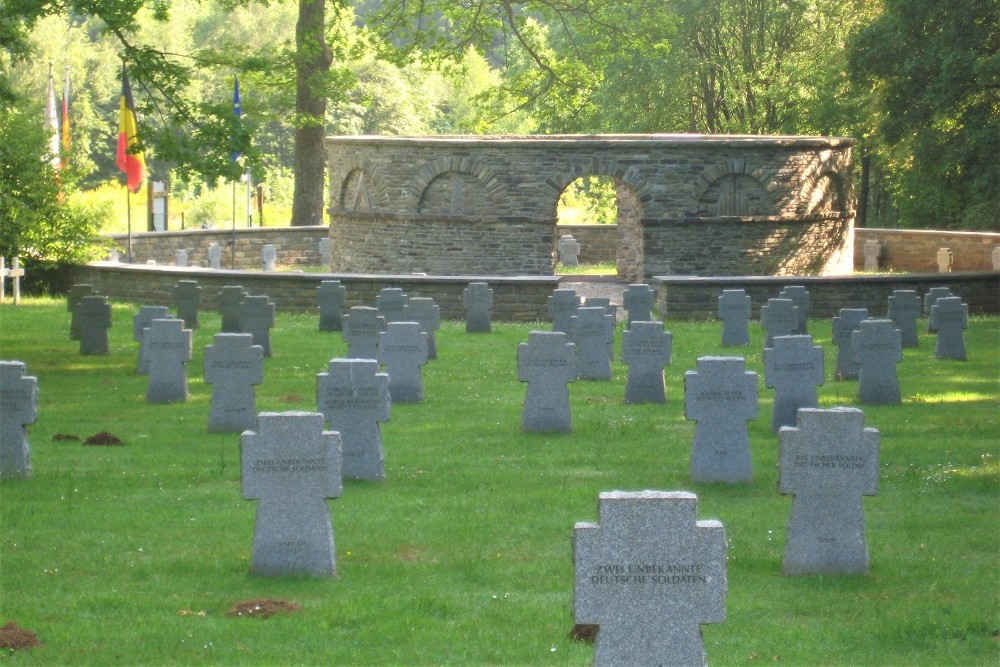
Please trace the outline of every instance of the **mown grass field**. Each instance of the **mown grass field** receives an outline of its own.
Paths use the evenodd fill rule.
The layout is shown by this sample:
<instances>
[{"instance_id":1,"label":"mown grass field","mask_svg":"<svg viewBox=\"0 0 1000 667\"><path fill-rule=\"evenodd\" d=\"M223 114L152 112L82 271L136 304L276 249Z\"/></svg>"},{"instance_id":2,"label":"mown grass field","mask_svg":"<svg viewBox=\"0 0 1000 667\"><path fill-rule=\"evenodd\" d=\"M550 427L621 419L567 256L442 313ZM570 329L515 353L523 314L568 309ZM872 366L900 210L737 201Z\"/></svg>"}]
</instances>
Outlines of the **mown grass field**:
<instances>
[{"instance_id":1,"label":"mown grass field","mask_svg":"<svg viewBox=\"0 0 1000 667\"><path fill-rule=\"evenodd\" d=\"M703 628L708 659L712 665L996 665L1000 655L1000 319L973 318L966 333L970 362L935 360L929 334L898 365L904 401L900 406L863 407L867 424L882 433L879 494L864 499L872 574L841 577L782 577L780 570L791 498L777 495L777 437L770 430L771 391L763 387L761 330L754 325L749 348L721 348L720 322L671 322L674 361L667 368L667 405L624 405L625 366L616 361L613 381L572 383L573 434L530 435L519 432L524 386L517 381L516 348L537 325L496 325L493 334L467 335L461 322L446 322L438 333L439 359L424 366L425 402L395 407L382 429L388 472L384 484L346 482L342 498L329 501L336 542L339 579L263 578L248 575L255 503L241 498L238 435L206 432L211 387L202 381L202 351L219 329L219 315L203 312L188 370L191 398L182 404L146 405L146 377L135 375L137 344L131 340L135 305L115 303L109 357L82 357L68 335L69 319L64 300L26 299L20 307L0 306L0 358L22 360L39 384L38 422L28 428L34 476L0 483L0 625L10 620L37 633L43 647L0 654L0 662L29 665L588 665L593 646L573 640L571 534L575 521L595 521L598 493L609 490L688 490L699 494L699 518L719 518L729 540L727 621ZM702 355L743 355L760 375L760 417L749 425L756 481L749 485L692 484L687 477L694 424L683 418L683 376ZM347 348L339 333L320 333L315 315L279 314L257 399L259 411L315 410L316 375ZM830 320L813 320L810 332L826 352L827 383L820 389L820 406L856 405L857 382L834 382ZM264 619L227 617L234 603L272 597L301 605L301 611ZM125 446L97 447L55 437L88 436L104 431L115 434ZM639 620L655 633L655 617Z\"/></svg>"}]
</instances>

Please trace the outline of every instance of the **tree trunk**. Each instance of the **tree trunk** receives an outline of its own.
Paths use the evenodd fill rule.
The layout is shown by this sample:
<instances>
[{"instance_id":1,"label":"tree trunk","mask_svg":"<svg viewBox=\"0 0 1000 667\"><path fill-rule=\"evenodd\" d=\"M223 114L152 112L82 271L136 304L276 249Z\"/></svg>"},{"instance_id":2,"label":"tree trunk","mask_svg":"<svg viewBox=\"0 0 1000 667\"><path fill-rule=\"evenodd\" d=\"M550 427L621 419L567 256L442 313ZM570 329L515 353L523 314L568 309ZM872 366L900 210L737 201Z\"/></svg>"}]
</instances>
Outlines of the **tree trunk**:
<instances>
[{"instance_id":1,"label":"tree trunk","mask_svg":"<svg viewBox=\"0 0 1000 667\"><path fill-rule=\"evenodd\" d=\"M867 227L868 221L869 184L870 178L870 156L866 150L862 148L861 167L861 181L860 185L855 223L856 227L863 228Z\"/></svg>"},{"instance_id":2,"label":"tree trunk","mask_svg":"<svg viewBox=\"0 0 1000 667\"><path fill-rule=\"evenodd\" d=\"M296 30L296 113L294 187L291 226L323 225L323 200L325 177L325 148L324 144L326 101L322 81L332 62L332 55L324 39L325 19L325 0L299 0L299 12Z\"/></svg>"}]
</instances>

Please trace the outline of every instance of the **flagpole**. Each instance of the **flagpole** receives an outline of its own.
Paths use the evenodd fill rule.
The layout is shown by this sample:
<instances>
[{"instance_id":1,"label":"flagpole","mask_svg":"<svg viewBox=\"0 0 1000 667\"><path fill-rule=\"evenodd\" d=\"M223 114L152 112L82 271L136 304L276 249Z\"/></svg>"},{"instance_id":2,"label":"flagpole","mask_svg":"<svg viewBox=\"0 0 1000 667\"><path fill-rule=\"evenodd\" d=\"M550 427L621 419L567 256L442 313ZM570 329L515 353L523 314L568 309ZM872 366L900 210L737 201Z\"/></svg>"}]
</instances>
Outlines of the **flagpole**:
<instances>
[{"instance_id":1,"label":"flagpole","mask_svg":"<svg viewBox=\"0 0 1000 667\"><path fill-rule=\"evenodd\" d=\"M131 191L126 184L126 189L127 197L126 195L127 207L127 246L128 262L133 264L132 249L132 235L131 214L130 197Z\"/></svg>"}]
</instances>

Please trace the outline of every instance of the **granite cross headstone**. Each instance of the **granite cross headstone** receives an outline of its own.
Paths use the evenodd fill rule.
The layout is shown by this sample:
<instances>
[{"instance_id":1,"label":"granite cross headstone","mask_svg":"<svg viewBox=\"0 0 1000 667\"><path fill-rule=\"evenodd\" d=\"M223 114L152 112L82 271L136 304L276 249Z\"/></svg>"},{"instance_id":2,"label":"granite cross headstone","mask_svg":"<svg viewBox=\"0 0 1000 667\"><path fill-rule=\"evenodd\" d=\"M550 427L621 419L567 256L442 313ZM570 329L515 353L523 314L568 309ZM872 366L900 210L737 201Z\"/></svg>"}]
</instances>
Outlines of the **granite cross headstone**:
<instances>
[{"instance_id":1,"label":"granite cross headstone","mask_svg":"<svg viewBox=\"0 0 1000 667\"><path fill-rule=\"evenodd\" d=\"M70 340L80 340L80 331L76 308L77 305L83 297L88 296L96 295L96 290L91 284L74 284L70 288L67 294L67 310L71 313Z\"/></svg>"},{"instance_id":2,"label":"granite cross headstone","mask_svg":"<svg viewBox=\"0 0 1000 667\"><path fill-rule=\"evenodd\" d=\"M4 256L0 256L0 304L4 301L6 294L6 281L10 274L10 270L6 268L5 260Z\"/></svg>"},{"instance_id":3,"label":"granite cross headstone","mask_svg":"<svg viewBox=\"0 0 1000 667\"><path fill-rule=\"evenodd\" d=\"M968 328L968 307L957 295L938 299L932 307L932 316L936 319L938 330L935 352L935 357L939 359L946 359L967 360L967 354L963 331Z\"/></svg>"},{"instance_id":4,"label":"granite cross headstone","mask_svg":"<svg viewBox=\"0 0 1000 667\"><path fill-rule=\"evenodd\" d=\"M869 239L865 241L863 248L864 266L865 271L873 272L879 270L879 260L881 252L881 244L876 239Z\"/></svg>"},{"instance_id":5,"label":"granite cross headstone","mask_svg":"<svg viewBox=\"0 0 1000 667\"><path fill-rule=\"evenodd\" d=\"M779 294L779 298L792 300L797 308L798 320L795 330L791 333L794 335L803 335L808 334L808 314L810 306L810 297L809 293L804 286L792 285L784 287Z\"/></svg>"},{"instance_id":6,"label":"granite cross headstone","mask_svg":"<svg viewBox=\"0 0 1000 667\"><path fill-rule=\"evenodd\" d=\"M764 349L765 386L775 390L772 414L772 430L777 431L783 426L795 426L798 408L818 406L817 387L824 383L824 359L822 347L814 346L812 336L804 336L782 336L775 339L773 347Z\"/></svg>"},{"instance_id":7,"label":"granite cross headstone","mask_svg":"<svg viewBox=\"0 0 1000 667\"><path fill-rule=\"evenodd\" d=\"M995 245L992 250L991 254L992 268L995 271L1000 271L1000 245Z\"/></svg>"},{"instance_id":8,"label":"granite cross headstone","mask_svg":"<svg viewBox=\"0 0 1000 667\"><path fill-rule=\"evenodd\" d=\"M385 479L384 457L379 422L388 421L390 412L389 375L378 371L378 362L372 359L332 359L329 363L328 372L317 374L317 400L318 408L332 429L340 434L342 446L342 476L346 478L374 481L381 481Z\"/></svg>"},{"instance_id":9,"label":"granite cross headstone","mask_svg":"<svg viewBox=\"0 0 1000 667\"><path fill-rule=\"evenodd\" d=\"M260 500L256 511L251 561L251 573L268 576L301 575L328 577L337 577L333 530L326 498L338 498L342 492L340 436L335 432L323 431L323 414L304 412L263 413L258 416L258 430L245 432L241 437L242 492L246 500Z\"/></svg>"},{"instance_id":10,"label":"granite cross headstone","mask_svg":"<svg viewBox=\"0 0 1000 667\"><path fill-rule=\"evenodd\" d=\"M953 254L949 248L940 248L936 254L936 259L939 272L951 272L953 264Z\"/></svg>"},{"instance_id":11,"label":"granite cross headstone","mask_svg":"<svg viewBox=\"0 0 1000 667\"><path fill-rule=\"evenodd\" d=\"M146 401L154 404L186 401L188 394L188 387L185 364L192 359L192 331L183 327L183 321L179 319L156 319L151 321L145 335L144 355L149 368L149 378Z\"/></svg>"},{"instance_id":12,"label":"granite cross headstone","mask_svg":"<svg viewBox=\"0 0 1000 667\"><path fill-rule=\"evenodd\" d=\"M389 322L386 331L379 334L378 349L378 362L384 365L389 376L389 394L392 403L420 403L423 399L423 386L421 368L428 360L428 334L420 331L419 325L415 322Z\"/></svg>"},{"instance_id":13,"label":"granite cross headstone","mask_svg":"<svg viewBox=\"0 0 1000 667\"><path fill-rule=\"evenodd\" d=\"M219 333L214 336L213 343L204 348L204 382L212 386L208 430L212 432L239 432L255 428L257 415L254 386L263 382L263 351L260 345L253 345L253 336L248 333L241 334Z\"/></svg>"},{"instance_id":14,"label":"granite cross headstone","mask_svg":"<svg viewBox=\"0 0 1000 667\"><path fill-rule=\"evenodd\" d=\"M316 293L320 316L319 321L319 331L343 331L342 312L345 304L346 290L339 280L325 280L321 281Z\"/></svg>"},{"instance_id":15,"label":"granite cross headstone","mask_svg":"<svg viewBox=\"0 0 1000 667\"><path fill-rule=\"evenodd\" d=\"M183 320L187 329L197 329L199 325L199 310L201 299L201 288L196 280L180 280L174 287L174 296L178 318Z\"/></svg>"},{"instance_id":16,"label":"granite cross headstone","mask_svg":"<svg viewBox=\"0 0 1000 667\"><path fill-rule=\"evenodd\" d=\"M221 315L221 333L243 333L243 329L240 321L240 303L248 296L242 286L227 285L223 287L218 296L218 308Z\"/></svg>"},{"instance_id":17,"label":"granite cross headstone","mask_svg":"<svg viewBox=\"0 0 1000 667\"><path fill-rule=\"evenodd\" d=\"M175 251L175 260L174 264L178 267L188 267L188 253L186 249L179 249Z\"/></svg>"},{"instance_id":18,"label":"granite cross headstone","mask_svg":"<svg viewBox=\"0 0 1000 667\"><path fill-rule=\"evenodd\" d=\"M379 334L385 330L385 319L376 308L364 306L353 306L343 318L343 338L348 344L347 358L355 358L378 359L378 352Z\"/></svg>"},{"instance_id":19,"label":"granite cross headstone","mask_svg":"<svg viewBox=\"0 0 1000 667\"><path fill-rule=\"evenodd\" d=\"M137 360L136 372L141 375L145 375L149 373L148 360L144 357L145 337L145 333L153 319L165 319L169 317L167 308L163 306L155 306L143 305L140 310L133 318L133 340L139 343L139 350Z\"/></svg>"},{"instance_id":20,"label":"granite cross headstone","mask_svg":"<svg viewBox=\"0 0 1000 667\"><path fill-rule=\"evenodd\" d=\"M612 376L611 369L611 359L608 352L609 346L613 344L615 322L613 316L609 315L605 309L600 307L581 307L571 319L572 338L576 346L576 363L578 378L590 380L610 380Z\"/></svg>"},{"instance_id":21,"label":"granite cross headstone","mask_svg":"<svg viewBox=\"0 0 1000 667\"><path fill-rule=\"evenodd\" d=\"M261 256L264 271L276 271L276 261L277 255L276 246L272 244L266 244L262 247Z\"/></svg>"},{"instance_id":22,"label":"granite cross headstone","mask_svg":"<svg viewBox=\"0 0 1000 667\"><path fill-rule=\"evenodd\" d=\"M791 299L771 298L761 309L760 321L762 328L766 330L765 348L773 346L774 337L792 335L799 325L798 308Z\"/></svg>"},{"instance_id":23,"label":"granite cross headstone","mask_svg":"<svg viewBox=\"0 0 1000 667\"><path fill-rule=\"evenodd\" d=\"M572 328L572 318L578 310L580 301L573 289L567 288L558 288L547 298L548 312L553 321L552 331L565 333L571 336Z\"/></svg>"},{"instance_id":24,"label":"granite cross headstone","mask_svg":"<svg viewBox=\"0 0 1000 667\"><path fill-rule=\"evenodd\" d=\"M918 336L917 323L921 310L921 303L917 291L900 289L893 292L888 299L888 314L890 318L901 333L901 341L904 348L918 346Z\"/></svg>"},{"instance_id":25,"label":"granite cross headstone","mask_svg":"<svg viewBox=\"0 0 1000 667\"><path fill-rule=\"evenodd\" d=\"M433 299L428 297L413 297L408 299L404 309L403 320L418 323L421 331L427 334L427 360L437 360L437 353L435 333L440 327L440 307L434 303Z\"/></svg>"},{"instance_id":26,"label":"granite cross headstone","mask_svg":"<svg viewBox=\"0 0 1000 667\"><path fill-rule=\"evenodd\" d=\"M853 345L853 334L860 326L861 322L869 317L867 309L863 308L858 309L842 308L832 321L832 343L838 347L836 363L836 378L842 380L857 379L859 367Z\"/></svg>"},{"instance_id":27,"label":"granite cross headstone","mask_svg":"<svg viewBox=\"0 0 1000 667\"><path fill-rule=\"evenodd\" d=\"M598 666L706 665L706 657L700 625L725 621L727 543L724 526L717 520L697 520L697 496L687 492L644 491L638 492L602 492L599 497L599 523L578 522L573 529L574 590L573 611L576 624L599 625L593 663Z\"/></svg>"},{"instance_id":28,"label":"granite cross headstone","mask_svg":"<svg viewBox=\"0 0 1000 667\"><path fill-rule=\"evenodd\" d=\"M696 421L690 468L691 480L695 482L719 482L732 483L751 482L753 477L747 421L756 418L758 413L758 380L756 372L747 371L744 357L698 357L696 371L687 371L685 375L685 419Z\"/></svg>"},{"instance_id":29,"label":"granite cross headstone","mask_svg":"<svg viewBox=\"0 0 1000 667\"><path fill-rule=\"evenodd\" d=\"M925 293L923 307L924 305L924 313L928 318L928 322L927 333L937 333L937 325L933 313L932 308L939 298L954 296L948 287L932 287Z\"/></svg>"},{"instance_id":30,"label":"granite cross headstone","mask_svg":"<svg viewBox=\"0 0 1000 667\"><path fill-rule=\"evenodd\" d=\"M744 346L749 344L748 322L751 315L751 297L742 289L726 289L718 298L718 315L723 324L722 333L722 345L726 347Z\"/></svg>"},{"instance_id":31,"label":"granite cross headstone","mask_svg":"<svg viewBox=\"0 0 1000 667\"><path fill-rule=\"evenodd\" d=\"M491 311L493 304L493 290L484 282L472 282L463 291L463 304L466 310L466 333L491 333Z\"/></svg>"},{"instance_id":32,"label":"granite cross headstone","mask_svg":"<svg viewBox=\"0 0 1000 667\"><path fill-rule=\"evenodd\" d=\"M903 358L902 354L901 333L890 319L868 319L861 322L858 330L854 331L852 344L859 364L859 396L861 404L872 404L877 405L902 403L896 366Z\"/></svg>"},{"instance_id":33,"label":"granite cross headstone","mask_svg":"<svg viewBox=\"0 0 1000 667\"><path fill-rule=\"evenodd\" d=\"M21 477L30 477L32 471L26 426L35 423L37 416L38 388L36 377L25 375L26 367L22 361L0 360L0 478Z\"/></svg>"},{"instance_id":34,"label":"granite cross headstone","mask_svg":"<svg viewBox=\"0 0 1000 667\"><path fill-rule=\"evenodd\" d=\"M664 376L664 366L671 364L672 346L672 334L664 330L663 322L656 321L633 321L623 333L621 361L629 366L625 394L625 402L630 404L645 403L666 403Z\"/></svg>"},{"instance_id":35,"label":"granite cross headstone","mask_svg":"<svg viewBox=\"0 0 1000 667\"><path fill-rule=\"evenodd\" d=\"M797 427L783 427L779 434L779 494L794 494L788 526L782 572L787 575L868 573L869 557L865 536L865 522L861 496L876 494L879 466L879 434L876 429L864 427L864 414L856 408L841 407L825 410L804 408L799 411Z\"/></svg>"},{"instance_id":36,"label":"granite cross headstone","mask_svg":"<svg viewBox=\"0 0 1000 667\"><path fill-rule=\"evenodd\" d=\"M570 432L571 426L568 384L577 378L575 345L569 342L568 335L562 332L531 331L528 343L519 343L517 355L519 380L528 383L522 411L522 430L526 432Z\"/></svg>"},{"instance_id":37,"label":"granite cross headstone","mask_svg":"<svg viewBox=\"0 0 1000 667\"><path fill-rule=\"evenodd\" d=\"M110 353L109 349L108 330L112 324L111 307L104 296L85 296L77 304L75 313L80 332L80 355L106 355Z\"/></svg>"},{"instance_id":38,"label":"granite cross headstone","mask_svg":"<svg viewBox=\"0 0 1000 667\"><path fill-rule=\"evenodd\" d=\"M264 356L268 358L272 356L270 341L270 330L275 324L275 304L271 302L266 295L254 295L245 297L239 305L239 316L242 332L251 334L255 345L261 346Z\"/></svg>"},{"instance_id":39,"label":"granite cross headstone","mask_svg":"<svg viewBox=\"0 0 1000 667\"><path fill-rule=\"evenodd\" d=\"M5 280L9 278L12 283L12 296L14 305L19 305L20 301L20 285L21 278L25 276L25 271L20 265L20 261L18 257L13 258L11 267L6 269L4 257L0 257L0 304L5 298Z\"/></svg>"},{"instance_id":40,"label":"granite cross headstone","mask_svg":"<svg viewBox=\"0 0 1000 667\"><path fill-rule=\"evenodd\" d=\"M331 242L329 237L324 237L318 241L318 250L320 257L320 266L326 268L330 266L331 258Z\"/></svg>"},{"instance_id":41,"label":"granite cross headstone","mask_svg":"<svg viewBox=\"0 0 1000 667\"><path fill-rule=\"evenodd\" d=\"M631 325L633 321L653 321L652 312L655 299L655 291L647 284L629 284L623 295L623 306L627 312L627 324Z\"/></svg>"},{"instance_id":42,"label":"granite cross headstone","mask_svg":"<svg viewBox=\"0 0 1000 667\"><path fill-rule=\"evenodd\" d=\"M222 255L222 248L219 243L213 242L208 249L209 267L212 269L221 269Z\"/></svg>"},{"instance_id":43,"label":"granite cross headstone","mask_svg":"<svg viewBox=\"0 0 1000 667\"><path fill-rule=\"evenodd\" d=\"M581 250L580 243L571 235L561 235L559 241L558 247L559 259L564 266L578 266L579 262L578 257Z\"/></svg>"},{"instance_id":44,"label":"granite cross headstone","mask_svg":"<svg viewBox=\"0 0 1000 667\"><path fill-rule=\"evenodd\" d=\"M379 312L384 318L386 325L392 322L396 322L403 321L403 314L408 298L401 288L382 288L376 297L375 301L375 305Z\"/></svg>"}]
</instances>

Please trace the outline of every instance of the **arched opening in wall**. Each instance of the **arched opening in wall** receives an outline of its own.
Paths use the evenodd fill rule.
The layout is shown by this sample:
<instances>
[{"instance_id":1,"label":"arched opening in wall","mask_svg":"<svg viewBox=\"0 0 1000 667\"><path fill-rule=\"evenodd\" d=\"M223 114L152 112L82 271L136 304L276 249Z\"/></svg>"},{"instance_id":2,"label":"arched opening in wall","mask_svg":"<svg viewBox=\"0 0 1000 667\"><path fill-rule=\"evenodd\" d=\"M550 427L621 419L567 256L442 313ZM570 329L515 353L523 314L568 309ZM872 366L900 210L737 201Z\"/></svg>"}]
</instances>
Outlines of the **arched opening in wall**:
<instances>
[{"instance_id":1,"label":"arched opening in wall","mask_svg":"<svg viewBox=\"0 0 1000 667\"><path fill-rule=\"evenodd\" d=\"M557 272L572 271L563 260L562 237L573 236L580 246L578 260L584 267L583 272L631 277L637 273L641 251L641 206L634 192L621 179L602 175L591 175L578 178L567 185L560 196L557 208L556 256L558 260ZM570 252L575 248L569 243Z\"/></svg>"},{"instance_id":2,"label":"arched opening in wall","mask_svg":"<svg viewBox=\"0 0 1000 667\"><path fill-rule=\"evenodd\" d=\"M341 203L343 211L370 212L374 209L372 202L371 192L365 172L360 169L353 169L342 185Z\"/></svg>"}]
</instances>

